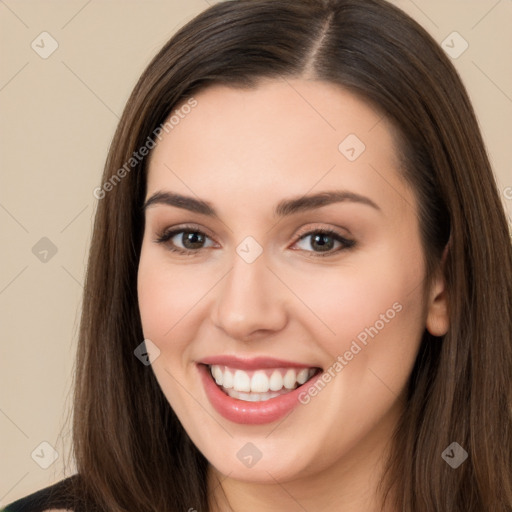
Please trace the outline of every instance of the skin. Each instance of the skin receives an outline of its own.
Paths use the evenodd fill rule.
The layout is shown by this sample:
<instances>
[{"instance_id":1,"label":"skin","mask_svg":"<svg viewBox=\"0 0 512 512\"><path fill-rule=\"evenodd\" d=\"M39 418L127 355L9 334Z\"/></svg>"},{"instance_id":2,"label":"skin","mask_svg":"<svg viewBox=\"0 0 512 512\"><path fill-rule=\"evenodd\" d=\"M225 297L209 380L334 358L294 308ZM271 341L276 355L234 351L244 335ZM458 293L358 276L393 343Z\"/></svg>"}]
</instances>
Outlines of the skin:
<instances>
[{"instance_id":1,"label":"skin","mask_svg":"<svg viewBox=\"0 0 512 512\"><path fill-rule=\"evenodd\" d=\"M401 178L392 127L377 111L337 85L299 78L292 80L268 80L251 89L237 89L215 84L196 95L197 106L158 143L150 157L146 198L163 190L206 200L218 211L218 219L177 207L158 204L148 207L138 277L139 304L145 338L152 340L162 353L151 365L162 390L194 443L210 462L209 484L213 510L273 510L380 511L376 488L391 435L403 406L403 394L425 328L439 337L448 330L445 284L439 272L424 301L425 269L414 193ZM277 357L327 369L350 348L352 341L397 302L403 309L306 405L300 405L282 420L266 425L238 425L223 418L211 407L197 373L196 362L207 356L222 354ZM345 201L276 219L272 209L282 200L319 192L343 189L360 194L377 203L379 210L363 204ZM187 256L170 252L169 245L154 242L163 230L192 223L208 236L206 246ZM337 242L326 257L305 233L329 228L357 244L341 251ZM348 134L356 134L367 147L352 163L337 148ZM264 249L260 257L249 264L236 253L237 246L249 235ZM237 452L249 441L263 454L260 460L249 469L237 457ZM171 239L181 246L181 234Z\"/></svg>"}]
</instances>

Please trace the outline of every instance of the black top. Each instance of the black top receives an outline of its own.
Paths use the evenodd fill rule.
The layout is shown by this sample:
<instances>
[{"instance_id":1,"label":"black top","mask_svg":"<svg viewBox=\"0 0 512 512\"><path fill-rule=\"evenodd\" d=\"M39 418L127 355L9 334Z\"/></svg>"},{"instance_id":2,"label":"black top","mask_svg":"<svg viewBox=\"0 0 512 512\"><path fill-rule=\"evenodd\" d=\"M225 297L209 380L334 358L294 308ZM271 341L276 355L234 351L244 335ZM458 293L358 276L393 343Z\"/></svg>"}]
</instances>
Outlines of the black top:
<instances>
[{"instance_id":1,"label":"black top","mask_svg":"<svg viewBox=\"0 0 512 512\"><path fill-rule=\"evenodd\" d=\"M8 505L3 509L0 512L43 512L50 509L64 509L71 510L75 512L87 512L86 506L82 500L76 499L74 490L78 475L74 475L52 485L20 499Z\"/></svg>"}]
</instances>

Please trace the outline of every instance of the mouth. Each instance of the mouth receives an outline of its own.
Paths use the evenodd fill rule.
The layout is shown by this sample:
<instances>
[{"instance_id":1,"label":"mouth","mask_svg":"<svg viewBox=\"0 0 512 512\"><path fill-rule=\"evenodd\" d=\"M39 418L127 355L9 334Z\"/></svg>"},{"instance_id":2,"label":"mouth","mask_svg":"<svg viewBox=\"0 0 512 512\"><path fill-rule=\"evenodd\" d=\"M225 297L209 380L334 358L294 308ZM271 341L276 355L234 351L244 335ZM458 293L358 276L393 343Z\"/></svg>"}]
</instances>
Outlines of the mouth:
<instances>
[{"instance_id":1,"label":"mouth","mask_svg":"<svg viewBox=\"0 0 512 512\"><path fill-rule=\"evenodd\" d=\"M318 367L286 367L264 368L248 370L217 364L206 364L208 374L222 392L232 398L247 402L265 402L289 393L306 384L323 370Z\"/></svg>"},{"instance_id":2,"label":"mouth","mask_svg":"<svg viewBox=\"0 0 512 512\"><path fill-rule=\"evenodd\" d=\"M298 362L287 361L266 356L246 358L225 354L224 355L212 356L197 362L197 367L206 397L215 411L229 421L243 425L259 425L268 424L283 419L302 403L300 397L306 387L315 386L323 371L320 367L308 366Z\"/></svg>"}]
</instances>

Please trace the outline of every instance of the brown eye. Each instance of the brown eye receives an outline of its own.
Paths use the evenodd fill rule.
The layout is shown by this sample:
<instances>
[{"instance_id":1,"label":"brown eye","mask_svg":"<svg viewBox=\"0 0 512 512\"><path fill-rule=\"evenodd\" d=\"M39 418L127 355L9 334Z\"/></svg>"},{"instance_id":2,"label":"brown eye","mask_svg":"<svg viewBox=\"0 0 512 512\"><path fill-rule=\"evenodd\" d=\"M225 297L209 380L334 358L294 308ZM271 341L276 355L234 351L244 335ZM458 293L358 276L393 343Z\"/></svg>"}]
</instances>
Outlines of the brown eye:
<instances>
[{"instance_id":1,"label":"brown eye","mask_svg":"<svg viewBox=\"0 0 512 512\"><path fill-rule=\"evenodd\" d=\"M161 234L155 241L158 243L166 245L168 249L175 252L188 253L198 252L202 249L214 246L214 242L204 233L198 230L187 229L183 229L168 230Z\"/></svg>"},{"instance_id":2,"label":"brown eye","mask_svg":"<svg viewBox=\"0 0 512 512\"><path fill-rule=\"evenodd\" d=\"M316 230L302 235L296 244L300 250L316 253L325 253L320 255L327 255L336 253L341 250L350 248L355 245L355 241L346 239L334 231L326 230Z\"/></svg>"},{"instance_id":3,"label":"brown eye","mask_svg":"<svg viewBox=\"0 0 512 512\"><path fill-rule=\"evenodd\" d=\"M181 233L181 240L179 237L180 235L176 235L181 242L182 246L186 249L197 249L202 248L203 244L205 243L206 237L205 235L199 232L189 232L185 231Z\"/></svg>"},{"instance_id":4,"label":"brown eye","mask_svg":"<svg viewBox=\"0 0 512 512\"><path fill-rule=\"evenodd\" d=\"M335 241L333 237L329 235L325 234L316 234L311 236L310 245L312 248L321 251L321 252L326 251L333 249L335 245Z\"/></svg>"}]
</instances>

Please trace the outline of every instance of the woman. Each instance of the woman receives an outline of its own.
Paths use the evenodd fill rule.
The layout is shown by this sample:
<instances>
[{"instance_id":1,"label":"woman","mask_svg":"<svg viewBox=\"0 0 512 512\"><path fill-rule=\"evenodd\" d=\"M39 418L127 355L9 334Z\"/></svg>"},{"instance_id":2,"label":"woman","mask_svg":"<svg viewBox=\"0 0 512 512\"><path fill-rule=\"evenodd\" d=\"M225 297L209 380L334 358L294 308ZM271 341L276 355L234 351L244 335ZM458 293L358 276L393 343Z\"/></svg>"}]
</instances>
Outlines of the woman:
<instances>
[{"instance_id":1,"label":"woman","mask_svg":"<svg viewBox=\"0 0 512 512\"><path fill-rule=\"evenodd\" d=\"M469 98L447 56L416 22L382 0L243 0L217 4L196 17L171 39L145 70L129 100L110 149L102 182L95 193L99 200L85 290L75 386L74 445L78 474L8 507L6 511L56 509L125 511L224 510L512 511L511 414L512 250L505 216Z\"/></svg>"}]
</instances>

